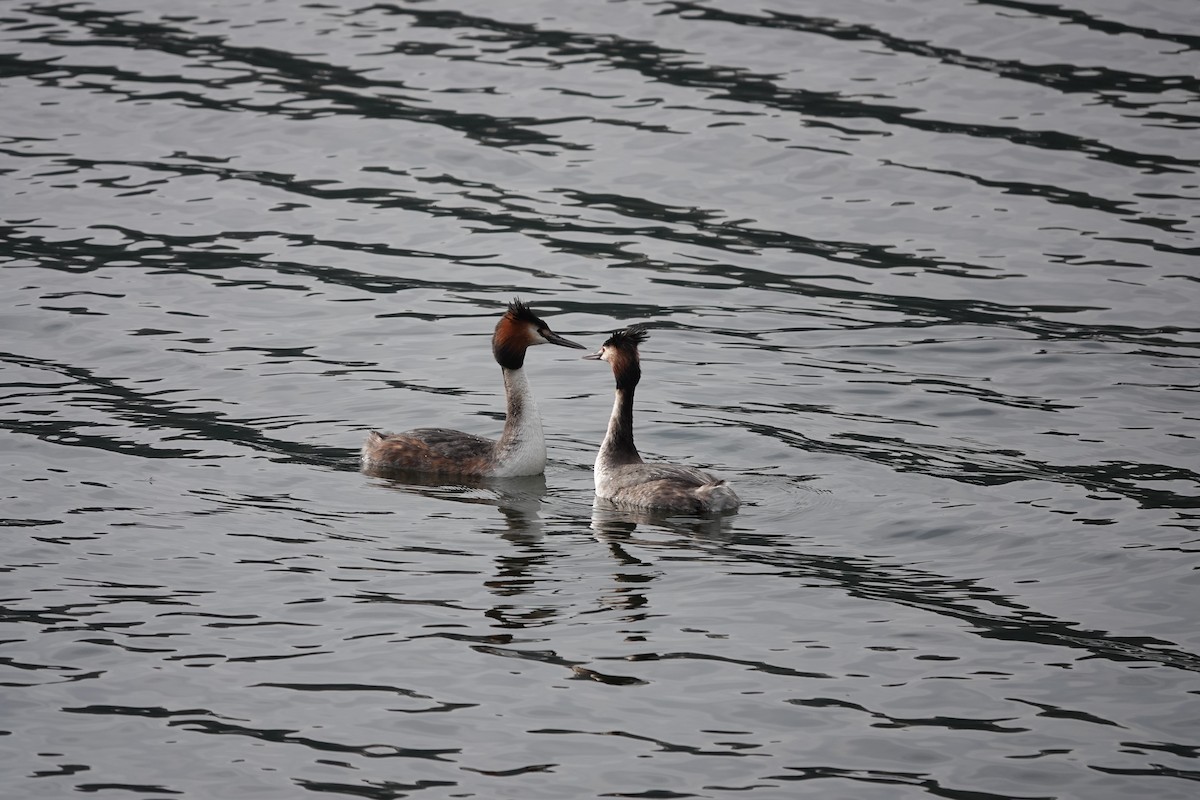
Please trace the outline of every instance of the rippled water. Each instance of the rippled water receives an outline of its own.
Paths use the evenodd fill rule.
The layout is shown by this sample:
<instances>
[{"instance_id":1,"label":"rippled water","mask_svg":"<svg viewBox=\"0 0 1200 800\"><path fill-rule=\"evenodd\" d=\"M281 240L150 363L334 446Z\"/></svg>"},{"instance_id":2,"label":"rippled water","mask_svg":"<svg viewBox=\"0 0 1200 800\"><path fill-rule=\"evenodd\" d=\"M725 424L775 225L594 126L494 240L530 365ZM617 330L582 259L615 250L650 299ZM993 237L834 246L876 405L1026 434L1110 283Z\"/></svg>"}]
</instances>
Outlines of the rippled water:
<instances>
[{"instance_id":1,"label":"rippled water","mask_svg":"<svg viewBox=\"0 0 1200 800\"><path fill-rule=\"evenodd\" d=\"M273 2L127 3L7 3L0 12L1 411L1 781L12 797L447 797L1194 798L1200 776L1199 413L1200 21L1190 0L839 2L406 2L356 6ZM551 449L544 478L428 485L360 473L354 455L366 429L446 425L495 436L503 418L502 386L487 341L500 308L519 294L564 334L594 348L615 326L650 324L636 424L643 454L709 468L731 479L746 505L724 519L640 516L593 505L591 463L611 406L611 374L572 351L538 347L528 358Z\"/></svg>"}]
</instances>

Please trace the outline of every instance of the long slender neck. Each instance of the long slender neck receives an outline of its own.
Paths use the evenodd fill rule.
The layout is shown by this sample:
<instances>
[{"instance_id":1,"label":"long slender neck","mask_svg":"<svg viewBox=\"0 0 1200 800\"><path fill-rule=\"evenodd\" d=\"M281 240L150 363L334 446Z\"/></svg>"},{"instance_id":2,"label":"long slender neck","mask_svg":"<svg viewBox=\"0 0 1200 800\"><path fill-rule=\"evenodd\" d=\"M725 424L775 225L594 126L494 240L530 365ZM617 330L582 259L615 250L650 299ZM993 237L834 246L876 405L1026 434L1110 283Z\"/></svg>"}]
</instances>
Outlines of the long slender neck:
<instances>
[{"instance_id":1,"label":"long slender neck","mask_svg":"<svg viewBox=\"0 0 1200 800\"><path fill-rule=\"evenodd\" d=\"M634 443L633 430L633 409L635 386L617 388L613 407L605 438L597 458L611 464L632 463L641 463L642 461Z\"/></svg>"},{"instance_id":2,"label":"long slender neck","mask_svg":"<svg viewBox=\"0 0 1200 800\"><path fill-rule=\"evenodd\" d=\"M540 414L529 383L523 368L513 369L502 367L506 396L506 419L503 432L495 447L496 460L513 469L523 470L511 474L538 474L545 466L546 450L543 429Z\"/></svg>"}]
</instances>

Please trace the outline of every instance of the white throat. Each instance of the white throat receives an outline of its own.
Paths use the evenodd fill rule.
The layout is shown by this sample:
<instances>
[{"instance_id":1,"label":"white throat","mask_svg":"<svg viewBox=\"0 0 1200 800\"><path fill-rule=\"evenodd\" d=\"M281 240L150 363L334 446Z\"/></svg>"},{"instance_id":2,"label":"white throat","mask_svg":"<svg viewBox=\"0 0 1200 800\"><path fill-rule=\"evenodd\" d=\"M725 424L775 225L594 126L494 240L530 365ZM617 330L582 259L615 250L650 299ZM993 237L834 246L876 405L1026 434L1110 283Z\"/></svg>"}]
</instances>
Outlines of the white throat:
<instances>
[{"instance_id":1,"label":"white throat","mask_svg":"<svg viewBox=\"0 0 1200 800\"><path fill-rule=\"evenodd\" d=\"M503 369L507 406L507 416L503 434L497 444L495 469L492 474L498 477L510 477L542 474L546 461L546 447L540 414L524 369Z\"/></svg>"},{"instance_id":2,"label":"white throat","mask_svg":"<svg viewBox=\"0 0 1200 800\"><path fill-rule=\"evenodd\" d=\"M614 466L614 431L618 423L621 403L619 394L614 400L613 406L608 427L594 463L594 483L599 494L602 486L610 480L610 474Z\"/></svg>"}]
</instances>

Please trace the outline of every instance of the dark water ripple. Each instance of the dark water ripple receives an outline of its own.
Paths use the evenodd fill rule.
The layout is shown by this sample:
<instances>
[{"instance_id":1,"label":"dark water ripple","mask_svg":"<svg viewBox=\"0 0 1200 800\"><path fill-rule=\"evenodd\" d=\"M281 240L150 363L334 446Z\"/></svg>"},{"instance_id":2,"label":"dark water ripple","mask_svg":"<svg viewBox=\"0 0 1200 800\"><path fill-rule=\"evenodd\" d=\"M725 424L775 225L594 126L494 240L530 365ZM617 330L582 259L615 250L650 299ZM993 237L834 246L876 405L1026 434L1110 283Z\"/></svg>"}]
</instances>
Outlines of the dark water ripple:
<instances>
[{"instance_id":1,"label":"dark water ripple","mask_svg":"<svg viewBox=\"0 0 1200 800\"><path fill-rule=\"evenodd\" d=\"M1088 92L1103 102L1114 102L1115 98L1101 94L1105 91L1135 91L1158 94L1178 89L1200 93L1200 82L1192 75L1176 75L1162 78L1099 67L1080 67L1069 64L1056 65L1055 71L1014 60L1001 60L967 54L959 50L891 35L870 25L847 23L831 18L809 17L770 11L765 16L733 13L727 10L709 8L696 3L671 2L672 12L689 19L802 32L848 41L878 43L891 52L911 54L936 60L943 64L984 71L1010 79L1028 82L1066 92ZM1108 34L1131 34L1146 38L1175 42L1193 49L1200 47L1200 37L1142 29L1120 24L1100 25L1086 15L1081 14L1071 20ZM980 4L1004 6L1043 15L1062 14L1064 10L1054 6L1029 3L990 2L986 0ZM1188 122L1195 122L1195 117L1187 117Z\"/></svg>"},{"instance_id":2,"label":"dark water ripple","mask_svg":"<svg viewBox=\"0 0 1200 800\"><path fill-rule=\"evenodd\" d=\"M1195 556L1200 546L1196 292L1200 32L1184 4L1041 3L1007 0L886 5L706 2L485 4L468 0L328 6L224 1L167 11L102 1L10 4L0 15L0 186L0 449L6 468L0 483L0 658L6 791L29 799L83 793L293 798L298 791L358 797L716 797L1191 798L1198 772ZM608 374L561 351L529 357L551 450L547 475L520 481L434 481L357 469L355 450L365 429L436 424L493 434L502 422L499 380L485 353L495 314L515 294L530 300L563 333L589 344L632 320L650 324L637 421L642 452L713 469L733 479L746 504L737 515L707 520L631 513L593 502L590 466L610 406Z\"/></svg>"}]
</instances>

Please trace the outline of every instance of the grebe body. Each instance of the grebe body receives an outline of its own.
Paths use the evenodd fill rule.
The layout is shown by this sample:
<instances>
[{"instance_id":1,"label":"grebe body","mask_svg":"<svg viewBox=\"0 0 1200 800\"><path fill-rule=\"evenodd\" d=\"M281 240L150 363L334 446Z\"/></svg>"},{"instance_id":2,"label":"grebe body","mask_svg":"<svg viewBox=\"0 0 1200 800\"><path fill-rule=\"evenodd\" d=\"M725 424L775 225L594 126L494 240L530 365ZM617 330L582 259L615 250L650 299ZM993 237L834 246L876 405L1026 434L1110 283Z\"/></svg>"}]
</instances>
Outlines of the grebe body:
<instances>
[{"instance_id":1,"label":"grebe body","mask_svg":"<svg viewBox=\"0 0 1200 800\"><path fill-rule=\"evenodd\" d=\"M739 498L726 481L700 469L675 465L644 462L633 443L633 403L635 390L641 376L638 346L649 337L643 326L631 326L613 333L597 352L584 359L607 361L612 368L616 385L614 405L605 437L596 458L594 469L595 489L597 496L624 507L696 513L708 513L735 510L740 504Z\"/></svg>"},{"instance_id":2,"label":"grebe body","mask_svg":"<svg viewBox=\"0 0 1200 800\"><path fill-rule=\"evenodd\" d=\"M524 303L514 299L496 326L492 341L493 356L502 369L506 398L506 420L500 439L493 440L455 430L439 428L421 428L398 433L369 432L362 448L362 463L367 467L455 476L508 477L536 475L545 471L546 449L540 414L523 366L528 347L548 343L578 349L585 347L556 334Z\"/></svg>"}]
</instances>

